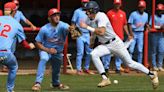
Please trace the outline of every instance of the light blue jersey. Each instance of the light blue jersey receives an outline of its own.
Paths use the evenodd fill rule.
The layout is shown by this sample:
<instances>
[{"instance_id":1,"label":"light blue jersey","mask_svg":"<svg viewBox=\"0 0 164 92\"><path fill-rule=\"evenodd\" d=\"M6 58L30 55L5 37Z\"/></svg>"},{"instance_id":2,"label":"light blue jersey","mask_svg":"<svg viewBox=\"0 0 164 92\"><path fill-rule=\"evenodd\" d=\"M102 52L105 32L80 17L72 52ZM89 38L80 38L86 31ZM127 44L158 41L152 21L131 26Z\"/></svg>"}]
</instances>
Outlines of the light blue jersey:
<instances>
[{"instance_id":1,"label":"light blue jersey","mask_svg":"<svg viewBox=\"0 0 164 92\"><path fill-rule=\"evenodd\" d=\"M161 17L160 17L156 15L155 16L155 24L156 26L160 26L164 25L164 14L162 14ZM150 19L149 24L152 25L152 17L150 17Z\"/></svg>"},{"instance_id":2,"label":"light blue jersey","mask_svg":"<svg viewBox=\"0 0 164 92\"><path fill-rule=\"evenodd\" d=\"M17 10L15 15L14 18L15 19L19 22L21 21L25 22L26 20L26 19L22 12L18 10ZM12 45L11 50L13 53L14 53L16 49L16 48L17 39L19 43L22 39L16 38L15 39Z\"/></svg>"},{"instance_id":3,"label":"light blue jersey","mask_svg":"<svg viewBox=\"0 0 164 92\"><path fill-rule=\"evenodd\" d=\"M128 23L130 23L132 27L133 31L144 31L144 27L147 22L148 24L148 15L145 11L142 15L137 11L133 11L135 12L132 12L129 18Z\"/></svg>"},{"instance_id":4,"label":"light blue jersey","mask_svg":"<svg viewBox=\"0 0 164 92\"><path fill-rule=\"evenodd\" d=\"M10 16L3 16L1 17L0 18L0 57L8 57L5 60L1 61L0 60L0 64L6 65L9 70L9 72L7 82L7 92L13 92L14 85L15 83L16 73L18 69L18 66L16 58L12 52L10 51L14 40L16 39L14 38L22 39L19 41L25 40L25 35L22 27L17 20L16 20Z\"/></svg>"},{"instance_id":5,"label":"light blue jersey","mask_svg":"<svg viewBox=\"0 0 164 92\"><path fill-rule=\"evenodd\" d=\"M0 45L0 49L10 50L11 48L11 46L13 42L15 39L16 36L20 41L21 43L21 40L25 40L25 35L23 29L23 28L18 21L17 21L13 18L9 16L3 16L1 17L0 18L0 34L1 32L0 36L0 40L2 44Z\"/></svg>"},{"instance_id":6,"label":"light blue jersey","mask_svg":"<svg viewBox=\"0 0 164 92\"><path fill-rule=\"evenodd\" d=\"M26 18L21 11L17 10L15 16L14 17L18 22L23 21L25 22L26 20Z\"/></svg>"},{"instance_id":7,"label":"light blue jersey","mask_svg":"<svg viewBox=\"0 0 164 92\"><path fill-rule=\"evenodd\" d=\"M80 21L84 21L84 23L87 19L87 16L85 12L85 10L84 12L82 8L77 8L79 9L76 9L74 13L71 21L75 23L76 25L80 30L80 31L85 33L85 32L89 33L89 31L80 27L79 24L80 26Z\"/></svg>"},{"instance_id":8,"label":"light blue jersey","mask_svg":"<svg viewBox=\"0 0 164 92\"><path fill-rule=\"evenodd\" d=\"M61 21L60 21L56 27L53 26L49 23L43 26L39 32L35 39L37 42L41 42L45 47L50 48L54 48L58 51L56 52L60 52L60 54L63 50L65 40L68 33L69 26L68 24Z\"/></svg>"}]
</instances>

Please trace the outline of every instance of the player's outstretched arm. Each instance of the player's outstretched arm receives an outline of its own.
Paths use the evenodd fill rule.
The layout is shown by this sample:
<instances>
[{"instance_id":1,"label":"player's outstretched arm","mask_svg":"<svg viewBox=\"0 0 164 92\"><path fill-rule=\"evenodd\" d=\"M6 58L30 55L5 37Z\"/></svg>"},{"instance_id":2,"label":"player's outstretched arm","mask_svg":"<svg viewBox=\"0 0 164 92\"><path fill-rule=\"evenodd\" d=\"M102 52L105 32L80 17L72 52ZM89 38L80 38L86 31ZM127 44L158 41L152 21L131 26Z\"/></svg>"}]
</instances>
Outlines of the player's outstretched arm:
<instances>
[{"instance_id":1,"label":"player's outstretched arm","mask_svg":"<svg viewBox=\"0 0 164 92\"><path fill-rule=\"evenodd\" d=\"M24 48L29 49L34 49L35 47L36 46L32 43L29 43L25 40L24 39L21 43Z\"/></svg>"},{"instance_id":2,"label":"player's outstretched arm","mask_svg":"<svg viewBox=\"0 0 164 92\"><path fill-rule=\"evenodd\" d=\"M94 28L90 26L83 22L80 22L80 27L84 28L98 35L104 35L106 30L106 29L107 28L103 27Z\"/></svg>"},{"instance_id":3,"label":"player's outstretched arm","mask_svg":"<svg viewBox=\"0 0 164 92\"><path fill-rule=\"evenodd\" d=\"M41 44L43 43L38 42L34 43L36 44L37 48L46 52L50 54L56 54L57 52L58 51L54 48L46 48L46 47Z\"/></svg>"}]
</instances>

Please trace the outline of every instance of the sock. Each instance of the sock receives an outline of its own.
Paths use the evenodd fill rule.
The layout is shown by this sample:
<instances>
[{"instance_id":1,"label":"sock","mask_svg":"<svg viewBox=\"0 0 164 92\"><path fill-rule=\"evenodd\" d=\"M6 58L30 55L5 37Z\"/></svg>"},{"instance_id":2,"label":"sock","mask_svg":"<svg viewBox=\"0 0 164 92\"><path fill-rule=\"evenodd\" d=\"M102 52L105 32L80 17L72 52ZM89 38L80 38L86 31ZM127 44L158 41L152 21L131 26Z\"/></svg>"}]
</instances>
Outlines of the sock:
<instances>
[{"instance_id":1,"label":"sock","mask_svg":"<svg viewBox=\"0 0 164 92\"><path fill-rule=\"evenodd\" d=\"M106 79L104 80L108 79L106 75L106 73L102 73L101 75L103 79Z\"/></svg>"},{"instance_id":2,"label":"sock","mask_svg":"<svg viewBox=\"0 0 164 92\"><path fill-rule=\"evenodd\" d=\"M153 79L154 75L153 73L149 71L150 72L146 75L150 76L151 79L152 77Z\"/></svg>"}]
</instances>

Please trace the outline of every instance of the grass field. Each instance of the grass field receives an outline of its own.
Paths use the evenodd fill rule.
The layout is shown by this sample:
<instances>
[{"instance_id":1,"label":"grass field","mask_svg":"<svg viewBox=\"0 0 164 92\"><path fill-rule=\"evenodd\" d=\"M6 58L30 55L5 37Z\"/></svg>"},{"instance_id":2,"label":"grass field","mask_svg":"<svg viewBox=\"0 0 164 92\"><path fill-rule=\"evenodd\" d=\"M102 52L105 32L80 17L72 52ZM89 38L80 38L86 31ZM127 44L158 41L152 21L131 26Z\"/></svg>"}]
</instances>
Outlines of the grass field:
<instances>
[{"instance_id":1,"label":"grass field","mask_svg":"<svg viewBox=\"0 0 164 92\"><path fill-rule=\"evenodd\" d=\"M62 73L61 78L62 83L64 83L70 86L72 88L68 91L63 91L66 92L164 92L164 75L159 75L160 85L160 86L157 90L153 90L152 87L149 77L146 76L142 74L129 75L129 74L120 75L112 74L110 75L111 81L112 81L116 79L120 82L117 84L113 84L107 87L101 88L97 88L97 83L100 82L101 78L99 75L86 75L82 76L74 75L63 75ZM35 79L35 75L26 75L24 76L17 76L16 81L15 91L18 92L32 92L31 89ZM59 90L50 88L51 77L52 76L49 75L45 76L42 85L42 91L40 92L62 92ZM0 92L5 92L6 78L8 76L0 76Z\"/></svg>"}]
</instances>

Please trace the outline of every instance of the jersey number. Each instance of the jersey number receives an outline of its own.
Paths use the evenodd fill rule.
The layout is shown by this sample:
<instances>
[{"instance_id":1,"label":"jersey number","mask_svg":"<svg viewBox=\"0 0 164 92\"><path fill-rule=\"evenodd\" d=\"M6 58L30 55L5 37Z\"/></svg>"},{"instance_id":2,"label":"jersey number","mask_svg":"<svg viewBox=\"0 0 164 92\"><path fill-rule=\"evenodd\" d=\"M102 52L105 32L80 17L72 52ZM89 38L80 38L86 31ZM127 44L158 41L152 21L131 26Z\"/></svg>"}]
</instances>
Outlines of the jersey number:
<instances>
[{"instance_id":1,"label":"jersey number","mask_svg":"<svg viewBox=\"0 0 164 92\"><path fill-rule=\"evenodd\" d=\"M4 27L0 33L0 36L7 38L8 36L4 33L12 31L11 30L11 26L6 24L5 26L4 24Z\"/></svg>"}]
</instances>

